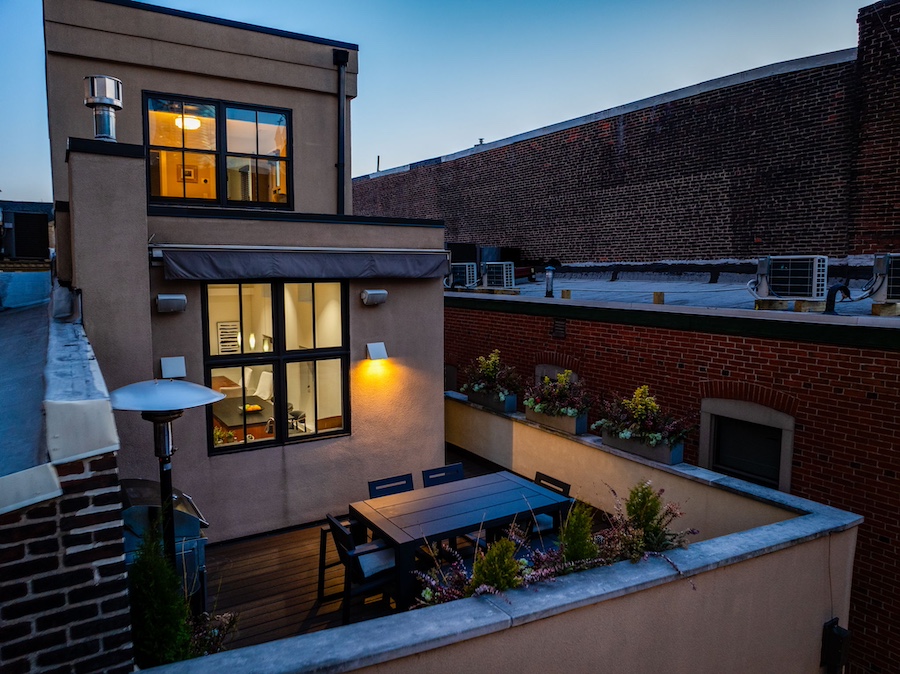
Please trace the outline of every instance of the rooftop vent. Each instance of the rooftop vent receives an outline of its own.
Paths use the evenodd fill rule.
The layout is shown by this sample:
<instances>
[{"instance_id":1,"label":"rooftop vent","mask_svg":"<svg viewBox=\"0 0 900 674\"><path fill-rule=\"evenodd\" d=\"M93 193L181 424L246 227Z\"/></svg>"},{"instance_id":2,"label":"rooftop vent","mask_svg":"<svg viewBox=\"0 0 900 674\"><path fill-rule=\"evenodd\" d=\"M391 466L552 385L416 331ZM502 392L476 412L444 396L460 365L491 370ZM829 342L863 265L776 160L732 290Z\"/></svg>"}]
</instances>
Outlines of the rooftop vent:
<instances>
[{"instance_id":1,"label":"rooftop vent","mask_svg":"<svg viewBox=\"0 0 900 674\"><path fill-rule=\"evenodd\" d=\"M116 142L115 112L122 109L122 81L111 76L97 75L84 77L84 88L85 92L84 105L94 110L94 136L96 140L111 142Z\"/></svg>"}]
</instances>

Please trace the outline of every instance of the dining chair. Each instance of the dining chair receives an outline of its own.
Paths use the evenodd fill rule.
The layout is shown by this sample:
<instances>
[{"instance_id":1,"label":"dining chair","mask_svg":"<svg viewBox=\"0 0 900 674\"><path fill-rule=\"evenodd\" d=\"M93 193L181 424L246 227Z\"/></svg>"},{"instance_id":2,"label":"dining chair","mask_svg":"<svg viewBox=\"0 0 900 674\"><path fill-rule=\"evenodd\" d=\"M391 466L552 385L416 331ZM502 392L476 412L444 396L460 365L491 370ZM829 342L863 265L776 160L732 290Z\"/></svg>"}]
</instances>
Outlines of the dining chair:
<instances>
[{"instance_id":1,"label":"dining chair","mask_svg":"<svg viewBox=\"0 0 900 674\"><path fill-rule=\"evenodd\" d=\"M461 462L435 468L422 470L423 483L425 487L443 484L463 479L464 475L463 470L463 464Z\"/></svg>"},{"instance_id":2,"label":"dining chair","mask_svg":"<svg viewBox=\"0 0 900 674\"><path fill-rule=\"evenodd\" d=\"M413 490L413 478L412 473L408 473L397 476L370 481L368 482L369 494L369 498L373 498L411 491Z\"/></svg>"},{"instance_id":3,"label":"dining chair","mask_svg":"<svg viewBox=\"0 0 900 674\"><path fill-rule=\"evenodd\" d=\"M571 487L569 484L541 472L536 472L534 482L538 485L549 489L558 493L563 496L569 497ZM554 521L552 516L547 514L539 514L535 516L535 524L532 530L533 533L542 533L554 530Z\"/></svg>"},{"instance_id":4,"label":"dining chair","mask_svg":"<svg viewBox=\"0 0 900 674\"><path fill-rule=\"evenodd\" d=\"M273 373L269 370L261 372L257 385L257 387L253 395L264 400L271 400L273 396Z\"/></svg>"},{"instance_id":5,"label":"dining chair","mask_svg":"<svg viewBox=\"0 0 900 674\"><path fill-rule=\"evenodd\" d=\"M360 544L355 543L352 532L331 514L326 515L340 561L344 566L344 584L342 596L342 624L348 624L350 616L350 602L353 597L372 594L377 590L382 592L385 600L389 599L388 587L395 579L395 553L393 548L383 541L379 540Z\"/></svg>"}]
</instances>

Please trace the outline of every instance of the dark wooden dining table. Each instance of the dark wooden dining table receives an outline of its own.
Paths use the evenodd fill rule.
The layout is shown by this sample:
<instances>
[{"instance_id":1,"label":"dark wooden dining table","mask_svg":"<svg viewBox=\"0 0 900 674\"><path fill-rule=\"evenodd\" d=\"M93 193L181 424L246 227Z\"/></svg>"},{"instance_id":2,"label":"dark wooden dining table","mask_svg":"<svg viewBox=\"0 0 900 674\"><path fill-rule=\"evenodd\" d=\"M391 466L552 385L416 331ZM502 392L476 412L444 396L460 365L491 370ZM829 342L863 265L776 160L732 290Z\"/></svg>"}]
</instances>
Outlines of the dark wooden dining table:
<instances>
[{"instance_id":1,"label":"dark wooden dining table","mask_svg":"<svg viewBox=\"0 0 900 674\"><path fill-rule=\"evenodd\" d=\"M507 471L503 471L353 503L349 505L350 516L355 521L355 534L360 537L367 528L395 548L398 590L396 600L399 609L407 609L413 601L417 581L411 572L414 568L415 550L423 544L448 539L480 529L489 530L507 525L514 520L527 527L536 514L551 514L558 527L563 512L569 508L573 500Z\"/></svg>"}]
</instances>

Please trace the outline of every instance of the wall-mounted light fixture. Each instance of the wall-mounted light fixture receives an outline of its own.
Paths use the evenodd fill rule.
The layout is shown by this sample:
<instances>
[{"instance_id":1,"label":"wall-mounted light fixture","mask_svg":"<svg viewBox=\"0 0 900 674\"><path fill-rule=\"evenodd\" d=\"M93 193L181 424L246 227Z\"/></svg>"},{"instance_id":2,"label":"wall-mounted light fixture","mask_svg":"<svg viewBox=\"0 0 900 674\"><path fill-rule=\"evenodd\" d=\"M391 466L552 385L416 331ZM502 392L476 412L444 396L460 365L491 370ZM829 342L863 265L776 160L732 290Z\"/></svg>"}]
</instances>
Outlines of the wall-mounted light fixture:
<instances>
[{"instance_id":1,"label":"wall-mounted light fixture","mask_svg":"<svg viewBox=\"0 0 900 674\"><path fill-rule=\"evenodd\" d=\"M384 342L378 342L374 343L367 343L366 347L367 351L367 358L370 360L379 360L388 359L388 356Z\"/></svg>"},{"instance_id":2,"label":"wall-mounted light fixture","mask_svg":"<svg viewBox=\"0 0 900 674\"><path fill-rule=\"evenodd\" d=\"M381 304L385 302L388 295L388 291L383 289L366 289L361 292L360 296L364 305L369 306L373 306Z\"/></svg>"},{"instance_id":3,"label":"wall-mounted light fixture","mask_svg":"<svg viewBox=\"0 0 900 674\"><path fill-rule=\"evenodd\" d=\"M187 299L185 294L158 294L156 298L157 311L160 313L177 312L182 312L186 311Z\"/></svg>"}]
</instances>

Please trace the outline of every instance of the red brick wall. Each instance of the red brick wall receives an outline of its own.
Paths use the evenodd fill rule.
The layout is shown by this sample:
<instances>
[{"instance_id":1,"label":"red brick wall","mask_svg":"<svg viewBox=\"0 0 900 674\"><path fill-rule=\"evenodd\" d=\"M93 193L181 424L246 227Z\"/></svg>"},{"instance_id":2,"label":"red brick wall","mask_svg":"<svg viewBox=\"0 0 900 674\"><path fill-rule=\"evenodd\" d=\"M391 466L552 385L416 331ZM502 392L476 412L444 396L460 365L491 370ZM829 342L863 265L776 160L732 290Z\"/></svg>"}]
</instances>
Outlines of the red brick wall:
<instances>
[{"instance_id":1,"label":"red brick wall","mask_svg":"<svg viewBox=\"0 0 900 674\"><path fill-rule=\"evenodd\" d=\"M473 358L499 348L503 358L524 373L532 373L536 363L548 361L551 353L579 364L578 372L593 390L629 393L640 384L648 384L662 405L676 413L699 412L702 397L736 398L761 403L794 415L796 423L792 475L792 493L863 515L866 521L860 528L853 585L850 627L853 632L853 672L894 672L900 659L900 574L896 573L900 551L900 418L900 340L894 339L894 348L859 348L851 345L821 343L834 337L817 325L806 341L773 327L770 336L747 337L728 333L739 331L741 326L729 324L718 334L709 326L695 330L636 325L647 320L647 312L617 312L614 321L565 318L565 339L550 337L553 322L567 315L565 307L557 316L458 308L450 300L445 311L445 362L462 368ZM872 329L844 332L836 341L860 343ZM697 463L697 434L686 442L686 461ZM520 304L507 303L513 311L522 311ZM525 310L534 313L554 311L542 308ZM765 328L757 319L757 333Z\"/></svg>"},{"instance_id":2,"label":"red brick wall","mask_svg":"<svg viewBox=\"0 0 900 674\"><path fill-rule=\"evenodd\" d=\"M858 174L854 190L854 201L856 221L852 250L857 253L871 253L900 250L900 182L897 178L897 169L900 164L900 44L900 1L879 2L859 11L859 27L858 69L860 85L860 130Z\"/></svg>"},{"instance_id":3,"label":"red brick wall","mask_svg":"<svg viewBox=\"0 0 900 674\"><path fill-rule=\"evenodd\" d=\"M851 105L854 66L852 62L774 76L662 104L438 164L415 167L407 172L354 181L354 211L362 215L435 218L445 220L447 241L522 248L529 259L557 258L563 262L632 260L749 258L759 254L815 253L836 256L846 255L850 215L849 188L855 139Z\"/></svg>"},{"instance_id":4,"label":"red brick wall","mask_svg":"<svg viewBox=\"0 0 900 674\"><path fill-rule=\"evenodd\" d=\"M0 517L0 670L5 674L36 672L130 672L133 668L129 607L123 552L121 500L115 454L109 454L58 466L64 495Z\"/></svg>"},{"instance_id":5,"label":"red brick wall","mask_svg":"<svg viewBox=\"0 0 900 674\"><path fill-rule=\"evenodd\" d=\"M526 258L572 262L631 261L749 258L771 254L824 254L838 257L900 250L900 84L900 0L887 0L859 10L858 60L768 77L623 114L445 162L426 161L406 172L353 181L356 214L444 219L447 227L446 241L522 248Z\"/></svg>"}]
</instances>

